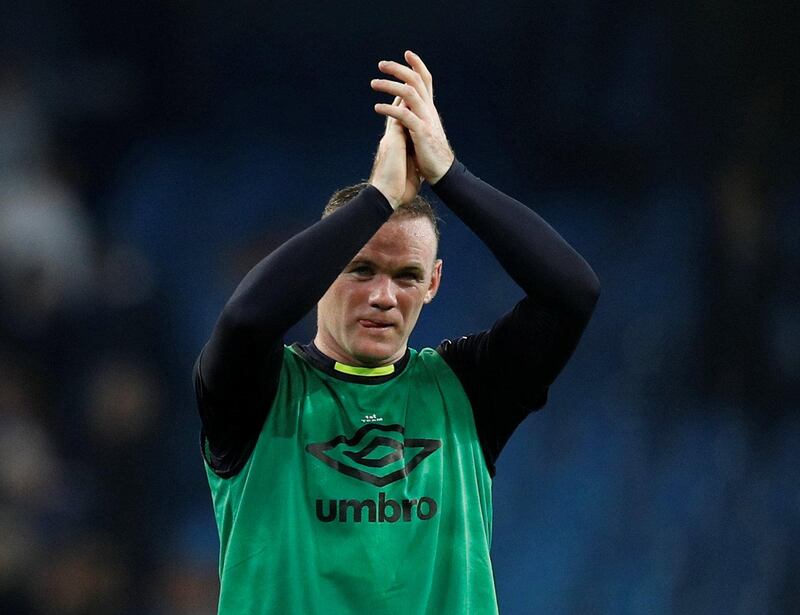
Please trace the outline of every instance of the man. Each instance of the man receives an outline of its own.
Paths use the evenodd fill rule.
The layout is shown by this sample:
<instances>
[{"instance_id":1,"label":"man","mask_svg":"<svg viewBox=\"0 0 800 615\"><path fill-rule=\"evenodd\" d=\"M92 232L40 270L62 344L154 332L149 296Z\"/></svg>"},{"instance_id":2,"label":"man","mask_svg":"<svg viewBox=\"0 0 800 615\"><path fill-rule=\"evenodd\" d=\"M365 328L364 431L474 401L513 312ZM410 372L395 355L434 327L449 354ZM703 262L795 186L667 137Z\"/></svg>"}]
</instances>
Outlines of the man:
<instances>
[{"instance_id":1,"label":"man","mask_svg":"<svg viewBox=\"0 0 800 615\"><path fill-rule=\"evenodd\" d=\"M195 367L195 384L203 427L202 446L221 540L219 613L295 613L496 613L497 607L489 554L491 534L491 482L496 458L514 428L532 411L545 404L548 388L571 354L596 304L600 283L586 262L534 212L471 175L453 156L434 104L431 75L417 54L405 52L406 63L380 62L378 70L395 79L373 79L372 88L395 97L394 104L378 103L374 110L388 119L368 184L335 194L324 218L284 244L250 270L226 305ZM435 216L416 194L424 178L445 204L482 239L527 296L489 330L416 352L406 345L423 305L434 298L442 277L442 262L436 258ZM318 329L312 344L283 346L282 334L317 303Z\"/></svg>"}]
</instances>

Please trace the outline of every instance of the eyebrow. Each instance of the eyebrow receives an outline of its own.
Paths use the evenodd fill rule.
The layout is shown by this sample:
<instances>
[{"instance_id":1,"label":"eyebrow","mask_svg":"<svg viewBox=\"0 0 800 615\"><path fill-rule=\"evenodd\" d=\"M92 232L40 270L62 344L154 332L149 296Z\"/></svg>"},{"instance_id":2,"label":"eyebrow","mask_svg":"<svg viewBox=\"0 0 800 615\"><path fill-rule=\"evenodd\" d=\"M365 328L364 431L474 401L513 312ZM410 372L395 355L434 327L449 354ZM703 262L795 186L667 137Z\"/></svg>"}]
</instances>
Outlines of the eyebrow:
<instances>
[{"instance_id":1,"label":"eyebrow","mask_svg":"<svg viewBox=\"0 0 800 615\"><path fill-rule=\"evenodd\" d=\"M424 276L425 270L421 264L414 262L416 263L407 264L400 267L397 271L400 272L412 272ZM356 257L346 267L350 268L361 265L366 265L375 268L379 268L377 264L369 259Z\"/></svg>"},{"instance_id":2,"label":"eyebrow","mask_svg":"<svg viewBox=\"0 0 800 615\"><path fill-rule=\"evenodd\" d=\"M418 274L423 276L425 272L421 266L417 265L406 265L408 266L401 267L399 271L401 273L405 273L405 272Z\"/></svg>"},{"instance_id":3,"label":"eyebrow","mask_svg":"<svg viewBox=\"0 0 800 615\"><path fill-rule=\"evenodd\" d=\"M375 268L375 263L367 259L363 258L355 258L347 264L346 268L349 268L360 265L367 265Z\"/></svg>"}]
</instances>

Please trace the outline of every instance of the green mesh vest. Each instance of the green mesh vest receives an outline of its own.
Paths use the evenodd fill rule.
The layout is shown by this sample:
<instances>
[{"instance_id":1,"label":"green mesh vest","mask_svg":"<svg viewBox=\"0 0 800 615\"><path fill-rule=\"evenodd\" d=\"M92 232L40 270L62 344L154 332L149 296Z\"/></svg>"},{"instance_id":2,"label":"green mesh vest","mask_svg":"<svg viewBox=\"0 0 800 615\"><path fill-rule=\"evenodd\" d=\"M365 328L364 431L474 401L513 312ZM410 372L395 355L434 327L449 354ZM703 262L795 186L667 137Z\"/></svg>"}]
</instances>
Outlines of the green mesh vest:
<instances>
[{"instance_id":1,"label":"green mesh vest","mask_svg":"<svg viewBox=\"0 0 800 615\"><path fill-rule=\"evenodd\" d=\"M412 352L403 372L376 385L368 379L394 367L365 369L339 366L345 373L340 378L315 367L294 349L286 347L278 392L256 445L244 468L233 478L221 479L206 465L220 537L220 615L410 614L482 614L498 613L489 553L491 537L491 481L478 440L470 403L456 376L433 349Z\"/></svg>"}]
</instances>

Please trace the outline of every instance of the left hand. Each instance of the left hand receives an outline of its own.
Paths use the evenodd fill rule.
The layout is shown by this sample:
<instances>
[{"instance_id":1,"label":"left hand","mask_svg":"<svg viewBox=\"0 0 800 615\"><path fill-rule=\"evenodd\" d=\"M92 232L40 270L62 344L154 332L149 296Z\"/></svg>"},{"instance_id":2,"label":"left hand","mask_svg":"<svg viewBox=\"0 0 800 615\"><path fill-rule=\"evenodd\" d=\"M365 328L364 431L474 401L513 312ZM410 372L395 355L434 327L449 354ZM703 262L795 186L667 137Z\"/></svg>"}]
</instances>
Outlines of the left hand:
<instances>
[{"instance_id":1,"label":"left hand","mask_svg":"<svg viewBox=\"0 0 800 615\"><path fill-rule=\"evenodd\" d=\"M433 101L433 91L432 76L419 56L410 51L406 51L404 56L408 66L392 61L381 61L378 65L380 71L397 78L400 82L387 79L373 79L370 86L375 90L398 97L402 101L401 105L381 103L375 104L375 112L396 120L407 129L414 146L414 157L420 175L430 183L435 184L449 169L454 159L454 154L448 142L437 110Z\"/></svg>"}]
</instances>

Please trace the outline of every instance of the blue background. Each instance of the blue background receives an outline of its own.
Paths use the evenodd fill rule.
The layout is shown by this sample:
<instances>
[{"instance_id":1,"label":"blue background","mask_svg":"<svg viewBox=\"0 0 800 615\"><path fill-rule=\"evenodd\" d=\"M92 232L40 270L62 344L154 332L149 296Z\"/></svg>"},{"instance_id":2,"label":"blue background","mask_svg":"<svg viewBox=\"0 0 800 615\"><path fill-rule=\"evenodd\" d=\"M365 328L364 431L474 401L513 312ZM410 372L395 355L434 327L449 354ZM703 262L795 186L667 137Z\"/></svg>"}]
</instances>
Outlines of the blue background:
<instances>
[{"instance_id":1,"label":"blue background","mask_svg":"<svg viewBox=\"0 0 800 615\"><path fill-rule=\"evenodd\" d=\"M520 426L500 458L495 486L494 565L503 613L791 613L800 601L800 419L800 275L797 77L800 72L797 9L787 3L707 2L702 5L570 2L340 3L72 2L35 1L0 8L0 613L141 613L177 615L215 612L217 537L197 443L198 426L190 377L192 365L227 297L250 266L294 233L313 222L334 189L366 178L382 127L369 84L379 59L399 59L406 48L417 50L433 72L437 104L456 154L474 173L537 210L588 260L602 281L601 301L576 353L551 391L549 404ZM463 224L441 206L444 285L411 338L417 348L486 327L522 295ZM289 335L305 341L313 335L313 318L306 318Z\"/></svg>"}]
</instances>

